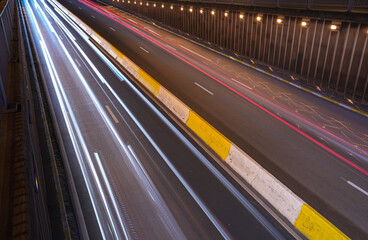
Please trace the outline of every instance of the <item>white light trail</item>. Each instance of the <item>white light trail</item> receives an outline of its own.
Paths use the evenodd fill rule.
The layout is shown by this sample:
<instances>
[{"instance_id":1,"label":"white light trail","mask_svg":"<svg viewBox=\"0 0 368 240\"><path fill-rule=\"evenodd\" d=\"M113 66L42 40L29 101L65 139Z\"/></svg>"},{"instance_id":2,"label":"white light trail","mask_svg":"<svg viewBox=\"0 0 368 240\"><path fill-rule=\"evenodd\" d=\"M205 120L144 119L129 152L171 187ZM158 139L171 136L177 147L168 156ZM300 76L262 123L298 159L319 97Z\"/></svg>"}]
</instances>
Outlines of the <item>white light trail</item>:
<instances>
[{"instance_id":1,"label":"white light trail","mask_svg":"<svg viewBox=\"0 0 368 240\"><path fill-rule=\"evenodd\" d=\"M84 38L89 45L101 58L117 76L121 81L125 81L133 90L159 117L177 136L201 161L238 200L243 206L247 209L275 236L279 236L278 231L272 226L265 223L267 222L264 218L244 197L197 149L193 145L150 101L128 80L92 42L88 40L89 36L82 32L77 25L73 22L64 14L60 15L70 23L73 28ZM201 200L191 187L172 164L163 152L134 115L112 88L109 83L105 81L106 86L133 120L149 141L170 168L181 182L194 199L225 239L230 239L230 237L222 225ZM126 150L125 145L122 145L125 152ZM118 134L115 131L114 134ZM120 137L116 138L120 140Z\"/></svg>"}]
</instances>

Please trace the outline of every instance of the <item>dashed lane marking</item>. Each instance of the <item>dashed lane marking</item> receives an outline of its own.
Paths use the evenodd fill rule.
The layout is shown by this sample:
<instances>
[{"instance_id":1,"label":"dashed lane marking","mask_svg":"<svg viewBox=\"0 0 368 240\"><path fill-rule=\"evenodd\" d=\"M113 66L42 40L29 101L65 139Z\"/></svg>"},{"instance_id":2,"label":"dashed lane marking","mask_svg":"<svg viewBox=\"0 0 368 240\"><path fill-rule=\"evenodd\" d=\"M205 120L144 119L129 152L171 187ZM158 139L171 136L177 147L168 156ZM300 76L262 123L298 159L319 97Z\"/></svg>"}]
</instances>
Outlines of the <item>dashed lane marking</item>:
<instances>
[{"instance_id":1,"label":"dashed lane marking","mask_svg":"<svg viewBox=\"0 0 368 240\"><path fill-rule=\"evenodd\" d=\"M231 78L231 80L247 88L251 90L252 90L254 89L246 85L245 84L238 81L233 78Z\"/></svg>"},{"instance_id":2,"label":"dashed lane marking","mask_svg":"<svg viewBox=\"0 0 368 240\"><path fill-rule=\"evenodd\" d=\"M76 64L80 67L81 67L81 65L77 59L75 59Z\"/></svg>"},{"instance_id":3,"label":"dashed lane marking","mask_svg":"<svg viewBox=\"0 0 368 240\"><path fill-rule=\"evenodd\" d=\"M181 45L179 46L194 54L207 60L207 61L211 61L209 59L203 56L202 55L195 52L190 49L187 48Z\"/></svg>"},{"instance_id":4,"label":"dashed lane marking","mask_svg":"<svg viewBox=\"0 0 368 240\"><path fill-rule=\"evenodd\" d=\"M139 48L147 53L148 53L150 52L142 47Z\"/></svg>"},{"instance_id":5,"label":"dashed lane marking","mask_svg":"<svg viewBox=\"0 0 368 240\"><path fill-rule=\"evenodd\" d=\"M368 192L363 189L357 185L352 182L348 180L347 183L362 193L367 196L368 196Z\"/></svg>"},{"instance_id":6,"label":"dashed lane marking","mask_svg":"<svg viewBox=\"0 0 368 240\"><path fill-rule=\"evenodd\" d=\"M111 116L115 123L119 123L118 119L116 117L108 105L105 106L107 110Z\"/></svg>"},{"instance_id":7,"label":"dashed lane marking","mask_svg":"<svg viewBox=\"0 0 368 240\"><path fill-rule=\"evenodd\" d=\"M214 95L214 93L213 93L201 85L196 82L195 81L195 85L196 85L208 93L212 95Z\"/></svg>"}]
</instances>

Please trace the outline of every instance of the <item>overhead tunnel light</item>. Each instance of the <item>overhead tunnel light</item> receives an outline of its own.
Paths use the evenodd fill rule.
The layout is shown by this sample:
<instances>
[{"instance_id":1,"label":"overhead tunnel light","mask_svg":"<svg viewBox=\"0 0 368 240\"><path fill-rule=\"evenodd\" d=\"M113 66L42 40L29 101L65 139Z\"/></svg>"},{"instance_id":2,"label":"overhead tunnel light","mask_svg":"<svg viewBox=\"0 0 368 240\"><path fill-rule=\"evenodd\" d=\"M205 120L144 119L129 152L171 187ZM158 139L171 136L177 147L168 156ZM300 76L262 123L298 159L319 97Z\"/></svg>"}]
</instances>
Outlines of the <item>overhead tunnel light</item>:
<instances>
[{"instance_id":1,"label":"overhead tunnel light","mask_svg":"<svg viewBox=\"0 0 368 240\"><path fill-rule=\"evenodd\" d=\"M333 31L337 31L341 29L341 22L339 22L333 21L330 26L330 30Z\"/></svg>"},{"instance_id":2,"label":"overhead tunnel light","mask_svg":"<svg viewBox=\"0 0 368 240\"><path fill-rule=\"evenodd\" d=\"M212 14L214 17L215 13L215 10L212 10L211 12L211 16Z\"/></svg>"},{"instance_id":3,"label":"overhead tunnel light","mask_svg":"<svg viewBox=\"0 0 368 240\"><path fill-rule=\"evenodd\" d=\"M301 23L301 27L305 28L309 27L310 20L308 19L302 19Z\"/></svg>"},{"instance_id":4,"label":"overhead tunnel light","mask_svg":"<svg viewBox=\"0 0 368 240\"><path fill-rule=\"evenodd\" d=\"M189 9L190 14L191 13L193 12L193 8L191 6Z\"/></svg>"},{"instance_id":5,"label":"overhead tunnel light","mask_svg":"<svg viewBox=\"0 0 368 240\"><path fill-rule=\"evenodd\" d=\"M143 4L143 2L140 2L141 7Z\"/></svg>"},{"instance_id":6,"label":"overhead tunnel light","mask_svg":"<svg viewBox=\"0 0 368 240\"><path fill-rule=\"evenodd\" d=\"M161 7L164 8L164 4L162 4Z\"/></svg>"},{"instance_id":7,"label":"overhead tunnel light","mask_svg":"<svg viewBox=\"0 0 368 240\"><path fill-rule=\"evenodd\" d=\"M201 7L200 12L200 14L203 14L204 11Z\"/></svg>"},{"instance_id":8,"label":"overhead tunnel light","mask_svg":"<svg viewBox=\"0 0 368 240\"><path fill-rule=\"evenodd\" d=\"M149 6L149 3L147 1L146 6Z\"/></svg>"},{"instance_id":9,"label":"overhead tunnel light","mask_svg":"<svg viewBox=\"0 0 368 240\"><path fill-rule=\"evenodd\" d=\"M224 16L227 17L228 17L229 13L228 11L225 11Z\"/></svg>"},{"instance_id":10,"label":"overhead tunnel light","mask_svg":"<svg viewBox=\"0 0 368 240\"><path fill-rule=\"evenodd\" d=\"M241 20L244 19L244 13L241 13L240 12L239 17Z\"/></svg>"},{"instance_id":11,"label":"overhead tunnel light","mask_svg":"<svg viewBox=\"0 0 368 240\"><path fill-rule=\"evenodd\" d=\"M182 5L180 9L182 11L184 11L184 7Z\"/></svg>"},{"instance_id":12,"label":"overhead tunnel light","mask_svg":"<svg viewBox=\"0 0 368 240\"><path fill-rule=\"evenodd\" d=\"M156 7L156 3L155 4L154 2L153 7Z\"/></svg>"},{"instance_id":13,"label":"overhead tunnel light","mask_svg":"<svg viewBox=\"0 0 368 240\"><path fill-rule=\"evenodd\" d=\"M284 22L284 17L282 16L278 16L277 21L276 19L277 24L283 24Z\"/></svg>"},{"instance_id":14,"label":"overhead tunnel light","mask_svg":"<svg viewBox=\"0 0 368 240\"><path fill-rule=\"evenodd\" d=\"M171 4L170 9L173 10L174 6L172 5Z\"/></svg>"},{"instance_id":15,"label":"overhead tunnel light","mask_svg":"<svg viewBox=\"0 0 368 240\"><path fill-rule=\"evenodd\" d=\"M257 23L258 22L262 22L263 20L263 15L262 14L258 14L256 18Z\"/></svg>"}]
</instances>

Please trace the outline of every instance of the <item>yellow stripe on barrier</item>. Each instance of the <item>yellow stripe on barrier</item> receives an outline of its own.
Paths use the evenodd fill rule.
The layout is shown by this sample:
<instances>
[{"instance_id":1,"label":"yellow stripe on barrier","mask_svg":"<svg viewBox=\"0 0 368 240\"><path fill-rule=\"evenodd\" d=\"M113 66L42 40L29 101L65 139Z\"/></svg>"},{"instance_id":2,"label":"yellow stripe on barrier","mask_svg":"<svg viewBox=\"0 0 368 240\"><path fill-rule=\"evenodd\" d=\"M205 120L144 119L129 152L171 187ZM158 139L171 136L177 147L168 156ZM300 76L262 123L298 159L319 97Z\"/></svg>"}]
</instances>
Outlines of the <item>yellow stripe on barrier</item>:
<instances>
[{"instance_id":1,"label":"yellow stripe on barrier","mask_svg":"<svg viewBox=\"0 0 368 240\"><path fill-rule=\"evenodd\" d=\"M272 77L274 75L270 74L272 73L264 72L265 74L271 76Z\"/></svg>"},{"instance_id":2,"label":"yellow stripe on barrier","mask_svg":"<svg viewBox=\"0 0 368 240\"><path fill-rule=\"evenodd\" d=\"M356 109L352 108L351 110L357 113L367 117L368 115L368 114Z\"/></svg>"},{"instance_id":3,"label":"yellow stripe on barrier","mask_svg":"<svg viewBox=\"0 0 368 240\"><path fill-rule=\"evenodd\" d=\"M139 68L138 71L138 75L137 79L155 96L157 96L159 92L160 86L160 84L144 71L143 70Z\"/></svg>"},{"instance_id":4,"label":"yellow stripe on barrier","mask_svg":"<svg viewBox=\"0 0 368 240\"><path fill-rule=\"evenodd\" d=\"M310 240L341 240L350 239L343 233L311 207L307 204L303 204L299 216L293 225Z\"/></svg>"},{"instance_id":5,"label":"yellow stripe on barrier","mask_svg":"<svg viewBox=\"0 0 368 240\"><path fill-rule=\"evenodd\" d=\"M312 93L313 91L303 87L299 88L307 92Z\"/></svg>"},{"instance_id":6,"label":"yellow stripe on barrier","mask_svg":"<svg viewBox=\"0 0 368 240\"><path fill-rule=\"evenodd\" d=\"M210 124L204 120L197 114L192 110L190 110L188 120L185 124L195 133L224 160L225 160L229 153L231 144L231 141L224 136Z\"/></svg>"},{"instance_id":7,"label":"yellow stripe on barrier","mask_svg":"<svg viewBox=\"0 0 368 240\"><path fill-rule=\"evenodd\" d=\"M340 104L340 103L334 100L324 96L322 96L322 98L328 101L336 104Z\"/></svg>"},{"instance_id":8,"label":"yellow stripe on barrier","mask_svg":"<svg viewBox=\"0 0 368 240\"><path fill-rule=\"evenodd\" d=\"M124 58L124 54L123 54L112 45L110 43L110 46L112 50L119 58L123 59Z\"/></svg>"}]
</instances>

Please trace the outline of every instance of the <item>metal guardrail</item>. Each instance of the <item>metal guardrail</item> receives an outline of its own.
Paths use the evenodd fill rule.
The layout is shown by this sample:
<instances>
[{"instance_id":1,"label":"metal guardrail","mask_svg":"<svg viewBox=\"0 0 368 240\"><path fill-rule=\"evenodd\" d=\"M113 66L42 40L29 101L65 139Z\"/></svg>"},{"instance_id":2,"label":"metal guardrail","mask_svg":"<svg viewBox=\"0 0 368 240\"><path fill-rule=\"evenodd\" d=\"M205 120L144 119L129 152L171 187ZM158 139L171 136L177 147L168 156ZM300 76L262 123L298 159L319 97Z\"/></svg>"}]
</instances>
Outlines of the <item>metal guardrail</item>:
<instances>
[{"instance_id":1,"label":"metal guardrail","mask_svg":"<svg viewBox=\"0 0 368 240\"><path fill-rule=\"evenodd\" d=\"M183 1L192 2L215 3L234 4L248 6L264 7L281 8L299 9L310 10L335 11L342 12L353 12L368 13L368 0L333 0L335 1L327 0L185 0Z\"/></svg>"},{"instance_id":2,"label":"metal guardrail","mask_svg":"<svg viewBox=\"0 0 368 240\"><path fill-rule=\"evenodd\" d=\"M6 103L5 88L6 76L8 63L10 56L10 43L12 36L13 11L14 9L14 0L8 0L5 6L2 10L0 14L0 99L0 109L3 109L8 104Z\"/></svg>"}]
</instances>

